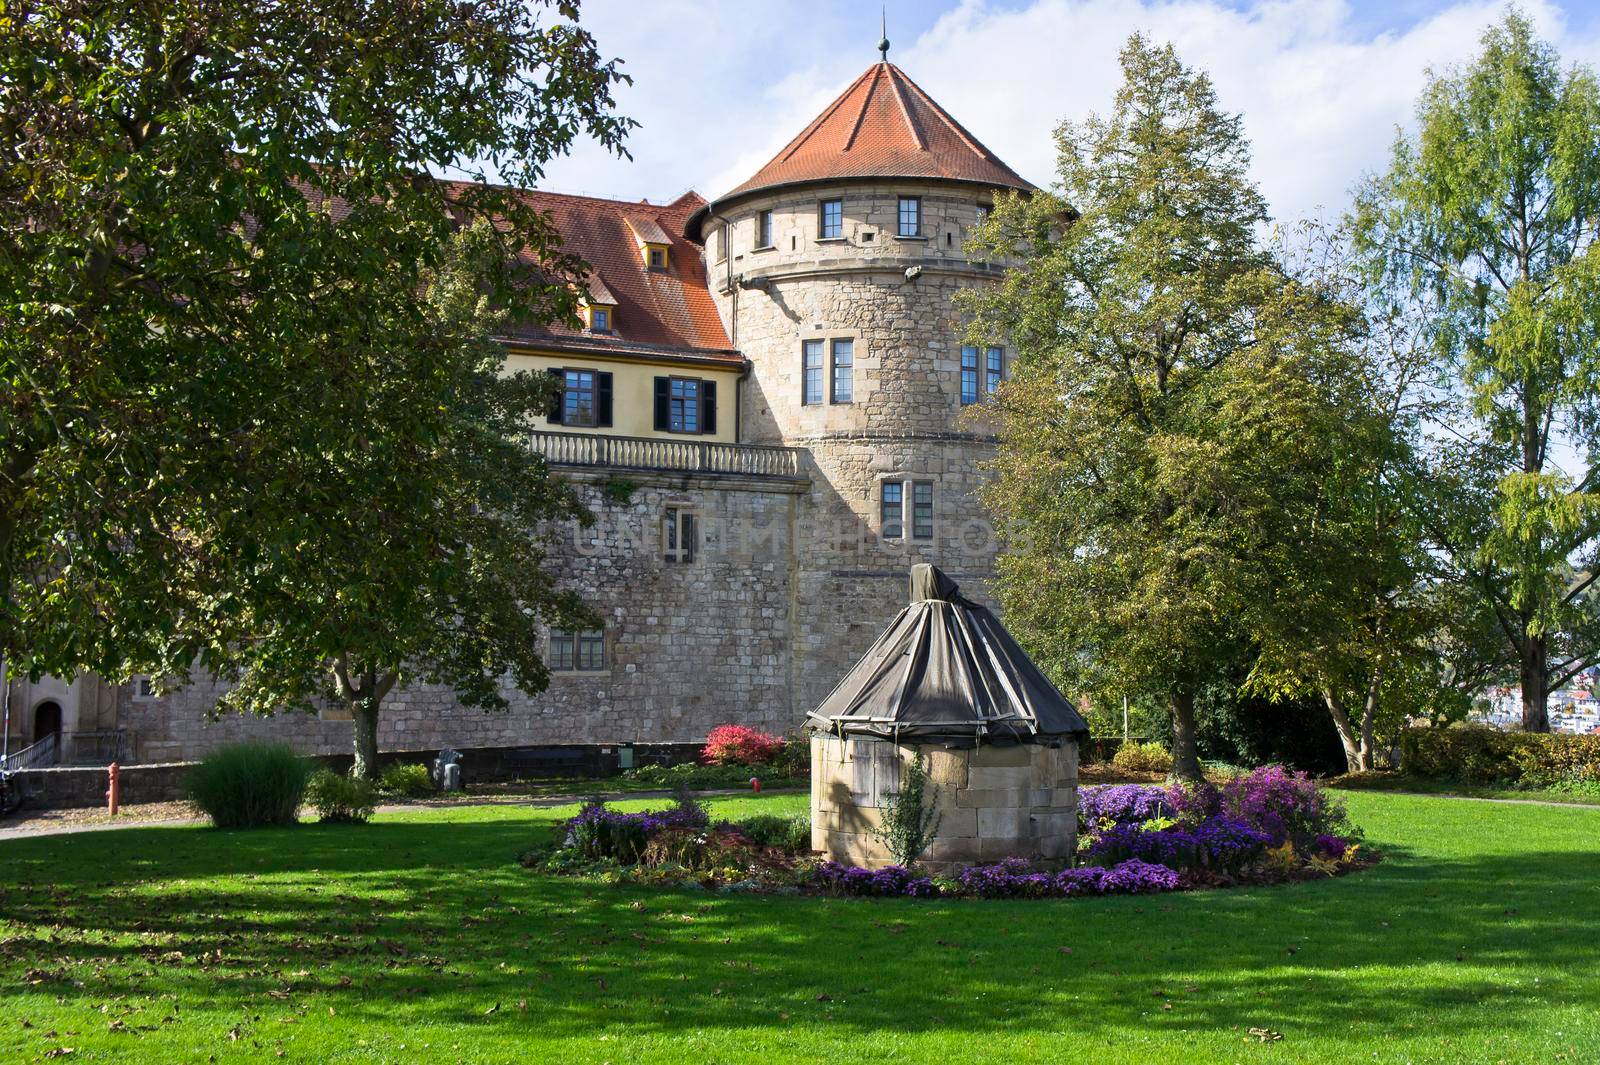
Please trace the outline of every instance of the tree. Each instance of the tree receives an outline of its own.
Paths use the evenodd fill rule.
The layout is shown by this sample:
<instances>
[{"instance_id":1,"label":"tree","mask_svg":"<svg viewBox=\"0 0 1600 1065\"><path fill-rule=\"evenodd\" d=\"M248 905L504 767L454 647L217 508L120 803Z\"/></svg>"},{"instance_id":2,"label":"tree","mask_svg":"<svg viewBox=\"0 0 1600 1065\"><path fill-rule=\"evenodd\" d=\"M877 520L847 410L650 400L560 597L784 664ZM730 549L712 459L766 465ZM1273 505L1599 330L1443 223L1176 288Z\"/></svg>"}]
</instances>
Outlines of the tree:
<instances>
[{"instance_id":1,"label":"tree","mask_svg":"<svg viewBox=\"0 0 1600 1065\"><path fill-rule=\"evenodd\" d=\"M1345 338L1355 319L1348 307L1288 278L1257 240L1266 206L1247 177L1248 153L1238 119L1219 110L1209 78L1185 68L1173 51L1134 36L1120 55L1124 77L1110 117L1060 127L1058 190L1001 202L977 240L994 260L1015 264L1000 285L968 297L975 335L1009 335L1017 353L1014 375L998 394L998 477L987 496L1008 545L999 562L999 590L1009 622L1072 688L1158 696L1171 714L1176 776L1198 778L1194 707L1198 689L1227 663L1248 659L1280 598L1286 573L1310 574L1324 534L1315 520L1321 485L1331 472L1330 453L1371 439L1375 425L1359 396Z\"/></svg>"},{"instance_id":2,"label":"tree","mask_svg":"<svg viewBox=\"0 0 1600 1065\"><path fill-rule=\"evenodd\" d=\"M1460 703L1459 680L1479 681L1499 663L1481 651L1482 613L1462 604L1459 589L1441 574L1418 519L1416 504L1424 479L1417 460L1427 426L1445 405L1417 318L1405 308L1366 300L1360 271L1344 232L1306 223L1295 230L1307 239L1284 247L1299 280L1362 312L1358 328L1346 333L1347 357L1359 376L1358 400L1385 429L1355 447L1333 441L1328 471L1315 505L1316 551L1298 554L1305 571L1287 570L1280 597L1284 604L1255 635L1260 652L1246 685L1254 694L1290 701L1313 696L1327 708L1350 772L1375 769L1378 731L1390 736L1409 717L1434 717L1442 707Z\"/></svg>"},{"instance_id":3,"label":"tree","mask_svg":"<svg viewBox=\"0 0 1600 1065\"><path fill-rule=\"evenodd\" d=\"M191 666L225 673L250 640L305 621L283 597L320 579L290 553L345 533L370 537L386 526L412 535L439 473L491 455L451 433L497 433L513 408L501 392L477 402L502 406L452 423L398 424L441 396L464 397L461 331L424 298L461 225L491 217L498 256L477 256L478 279L518 316L547 321L572 313L580 265L562 253L551 222L507 188L484 183L483 159L514 183L534 185L547 162L585 134L618 151L629 123L612 112L618 67L601 59L569 0L385 0L361 4L306 0L291 12L265 0L139 0L116 6L77 0L27 0L7 8L0 46L0 512L0 653L18 672L185 673ZM441 628L427 650L440 676L462 675L479 635L464 626L450 649ZM414 474L432 457L416 495L366 480L381 460ZM368 599L366 585L353 596L381 631L396 599ZM322 636L329 655L345 645L341 615ZM481 544L452 523L449 544ZM527 515L513 514L481 535L493 537ZM472 483L489 490L509 483L482 474ZM323 584L351 576L331 561ZM475 572L460 594L486 594ZM430 175L455 171L472 180L444 183ZM519 678L537 684L538 672L518 662ZM361 672L349 691L374 694ZM427 373L405 394L404 372Z\"/></svg>"},{"instance_id":4,"label":"tree","mask_svg":"<svg viewBox=\"0 0 1600 1065\"><path fill-rule=\"evenodd\" d=\"M1452 377L1454 404L1440 419L1428 457L1429 481L1416 512L1454 581L1473 589L1490 611L1519 667L1525 729L1547 731L1547 694L1600 659L1600 604L1593 592L1600 569L1600 499L1594 439L1600 407L1600 323L1593 312L1600 297L1600 261L1594 249L1600 197L1600 90L1587 68L1562 69L1554 49L1537 39L1527 19L1514 9L1484 35L1480 54L1470 66L1431 77L1417 105L1417 133L1398 135L1388 172L1370 179L1358 193L1352 219L1358 249L1366 258L1374 298L1395 300L1423 314L1439 368ZM1573 454L1574 473L1561 468L1564 451Z\"/></svg>"},{"instance_id":5,"label":"tree","mask_svg":"<svg viewBox=\"0 0 1600 1065\"><path fill-rule=\"evenodd\" d=\"M244 570L226 563L199 583L226 589L226 599L194 607L187 626L204 635L206 655L238 681L218 707L267 714L307 704L330 690L352 708L356 775L376 776L377 722L386 695L396 686L418 681L446 685L467 705L504 709L503 677L530 694L546 688L549 674L538 650L542 624L584 629L598 624L574 592L562 590L543 562L551 529L590 516L526 442L527 431L549 406L548 376L502 373L505 312L492 306L482 280L497 268L501 247L490 225L481 223L458 234L443 265L423 275L427 297L420 320L394 320L364 354L368 380L360 392L371 429L307 466L304 448L270 465L271 492L237 534L224 524L206 529L228 557L266 539L263 526L274 527L273 554Z\"/></svg>"}]
</instances>

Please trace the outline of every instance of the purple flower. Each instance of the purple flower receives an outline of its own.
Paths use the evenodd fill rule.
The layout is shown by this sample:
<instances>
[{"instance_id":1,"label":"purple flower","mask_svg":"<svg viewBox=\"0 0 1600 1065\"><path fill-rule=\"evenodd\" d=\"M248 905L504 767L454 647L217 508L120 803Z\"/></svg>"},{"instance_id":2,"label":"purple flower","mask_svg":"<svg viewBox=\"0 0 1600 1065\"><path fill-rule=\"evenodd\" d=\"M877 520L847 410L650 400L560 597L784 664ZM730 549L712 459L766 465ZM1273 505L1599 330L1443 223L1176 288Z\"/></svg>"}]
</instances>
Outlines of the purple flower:
<instances>
[{"instance_id":1,"label":"purple flower","mask_svg":"<svg viewBox=\"0 0 1600 1065\"><path fill-rule=\"evenodd\" d=\"M1120 824L1141 822L1172 814L1167 789L1157 785L1124 784L1116 785L1086 786L1079 790L1079 811L1082 822L1089 827L1107 821Z\"/></svg>"},{"instance_id":2,"label":"purple flower","mask_svg":"<svg viewBox=\"0 0 1600 1065\"><path fill-rule=\"evenodd\" d=\"M1348 848L1348 841L1335 835L1325 834L1318 834L1316 841L1316 848L1321 853L1335 859L1342 858Z\"/></svg>"},{"instance_id":3,"label":"purple flower","mask_svg":"<svg viewBox=\"0 0 1600 1065\"><path fill-rule=\"evenodd\" d=\"M614 858L625 863L637 862L652 836L666 828L705 828L709 822L704 809L692 801L681 801L666 810L625 813L608 809L603 802L590 801L563 826L564 845L576 849L589 858Z\"/></svg>"},{"instance_id":4,"label":"purple flower","mask_svg":"<svg viewBox=\"0 0 1600 1065\"><path fill-rule=\"evenodd\" d=\"M1221 793L1223 810L1268 835L1272 845L1277 846L1291 838L1300 846L1309 844L1319 835L1346 835L1349 827L1342 804L1326 792L1305 773L1294 773L1277 764L1260 768L1224 784Z\"/></svg>"},{"instance_id":5,"label":"purple flower","mask_svg":"<svg viewBox=\"0 0 1600 1065\"><path fill-rule=\"evenodd\" d=\"M1084 856L1103 865L1130 859L1156 863L1175 869L1203 866L1222 867L1235 865L1259 853L1268 842L1268 836L1237 818L1220 813L1191 828L1176 825L1162 829L1153 829L1137 824L1119 824L1091 836Z\"/></svg>"},{"instance_id":6,"label":"purple flower","mask_svg":"<svg viewBox=\"0 0 1600 1065\"><path fill-rule=\"evenodd\" d=\"M1180 878L1177 872L1165 866L1141 861L1134 859L1119 864L1107 870L1101 882L1101 891L1106 894L1119 893L1152 893L1177 889L1180 885Z\"/></svg>"},{"instance_id":7,"label":"purple flower","mask_svg":"<svg viewBox=\"0 0 1600 1065\"><path fill-rule=\"evenodd\" d=\"M816 875L818 883L826 889L839 894L885 897L930 897L938 891L930 878L916 876L903 867L892 865L873 870L845 865L831 861L825 861L818 866Z\"/></svg>"}]
</instances>

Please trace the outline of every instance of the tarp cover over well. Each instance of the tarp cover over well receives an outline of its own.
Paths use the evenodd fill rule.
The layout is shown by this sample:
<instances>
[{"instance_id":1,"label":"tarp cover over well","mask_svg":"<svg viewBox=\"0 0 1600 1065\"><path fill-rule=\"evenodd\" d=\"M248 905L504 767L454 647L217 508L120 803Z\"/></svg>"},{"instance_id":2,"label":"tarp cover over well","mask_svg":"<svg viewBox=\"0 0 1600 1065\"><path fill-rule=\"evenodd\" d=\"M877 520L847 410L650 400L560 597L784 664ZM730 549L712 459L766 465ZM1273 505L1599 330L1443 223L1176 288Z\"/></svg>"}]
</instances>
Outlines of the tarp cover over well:
<instances>
[{"instance_id":1,"label":"tarp cover over well","mask_svg":"<svg viewBox=\"0 0 1600 1065\"><path fill-rule=\"evenodd\" d=\"M1089 729L1074 707L1044 675L988 609L961 596L957 584L931 564L917 564L911 572L911 600L856 665L809 716L809 727L838 734L874 736L908 742L1011 743L1085 737Z\"/></svg>"}]
</instances>

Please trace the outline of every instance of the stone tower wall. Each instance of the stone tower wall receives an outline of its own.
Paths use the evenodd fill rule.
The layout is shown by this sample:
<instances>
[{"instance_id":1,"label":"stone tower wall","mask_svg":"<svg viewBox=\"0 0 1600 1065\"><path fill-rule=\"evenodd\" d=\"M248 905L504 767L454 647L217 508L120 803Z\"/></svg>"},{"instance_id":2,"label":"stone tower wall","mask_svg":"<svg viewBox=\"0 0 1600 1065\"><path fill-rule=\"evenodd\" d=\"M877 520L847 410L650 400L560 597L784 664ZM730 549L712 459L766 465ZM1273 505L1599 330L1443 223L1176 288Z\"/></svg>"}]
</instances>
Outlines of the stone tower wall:
<instances>
[{"instance_id":1,"label":"stone tower wall","mask_svg":"<svg viewBox=\"0 0 1600 1065\"><path fill-rule=\"evenodd\" d=\"M905 603L908 568L918 561L943 567L974 599L987 600L998 544L978 496L995 443L981 403L963 407L959 400L962 323L953 297L962 289L994 283L998 270L968 261L963 245L993 191L961 184L906 181L787 189L749 197L707 218L703 230L710 283L734 343L753 363L740 402L741 440L807 448L812 460L812 483L799 529L796 598L799 638L795 651L796 699L804 708L818 703ZM854 343L853 399L847 403L804 404L802 342L849 337ZM933 539L883 538L879 486L884 480L934 482ZM899 197L921 198L922 237L896 237ZM843 200L843 237L818 240L821 201ZM755 248L758 215L772 210L773 247Z\"/></svg>"}]
</instances>

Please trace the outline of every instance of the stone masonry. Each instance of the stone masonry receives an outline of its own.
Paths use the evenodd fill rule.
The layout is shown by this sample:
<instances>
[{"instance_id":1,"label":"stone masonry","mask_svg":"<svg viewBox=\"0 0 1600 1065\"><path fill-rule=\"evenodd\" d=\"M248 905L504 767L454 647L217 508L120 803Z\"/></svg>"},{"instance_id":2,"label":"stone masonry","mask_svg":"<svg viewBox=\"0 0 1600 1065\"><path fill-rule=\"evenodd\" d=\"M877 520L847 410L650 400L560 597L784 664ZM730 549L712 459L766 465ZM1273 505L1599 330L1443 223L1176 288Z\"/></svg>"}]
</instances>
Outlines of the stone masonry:
<instances>
[{"instance_id":1,"label":"stone masonry","mask_svg":"<svg viewBox=\"0 0 1600 1065\"><path fill-rule=\"evenodd\" d=\"M952 748L935 745L897 745L888 740L820 735L812 737L811 846L839 862L875 868L894 863L891 854L876 835L891 794L898 792L905 762L922 757L929 777L927 800L937 815L933 840L920 863L936 875L949 874L970 863L1022 856L1047 869L1070 865L1077 843L1077 745L1069 740L1058 747L1033 744Z\"/></svg>"},{"instance_id":2,"label":"stone masonry","mask_svg":"<svg viewBox=\"0 0 1600 1065\"><path fill-rule=\"evenodd\" d=\"M794 536L804 482L628 472L614 475L571 471L597 520L591 528L564 528L553 546L549 564L584 595L606 622L605 670L554 674L549 690L532 698L507 685L508 712L490 712L460 706L447 690L421 685L395 691L385 702L378 732L381 750L697 741L717 724L736 719L777 732L793 729L806 710L794 700L789 649L794 641ZM207 717L225 685L203 681L160 698L136 701L124 694L123 719L140 761L162 761L196 757L223 743L248 738L281 739L310 754L344 754L351 749L351 723L337 713L287 713L273 718ZM692 509L700 519L704 544L691 565L663 561L661 517L667 505Z\"/></svg>"},{"instance_id":3,"label":"stone masonry","mask_svg":"<svg viewBox=\"0 0 1600 1065\"><path fill-rule=\"evenodd\" d=\"M818 703L904 604L907 574L915 562L934 562L959 582L970 597L987 601L998 543L979 496L995 441L982 404L963 407L960 401L961 315L953 297L964 288L995 283L999 269L967 260L963 242L994 195L985 187L930 181L863 182L859 180L754 193L709 215L702 226L711 285L734 343L754 367L741 402L741 440L806 448L814 470L796 534L802 563L796 574L797 642L793 649L797 703L804 708ZM850 403L803 404L803 341L853 340L853 395ZM882 538L881 485L885 480L934 482L933 539ZM900 196L917 196L921 203L921 236L895 236ZM819 240L819 203L835 199L843 201L843 236ZM755 248L758 216L772 211L772 247Z\"/></svg>"}]
</instances>

